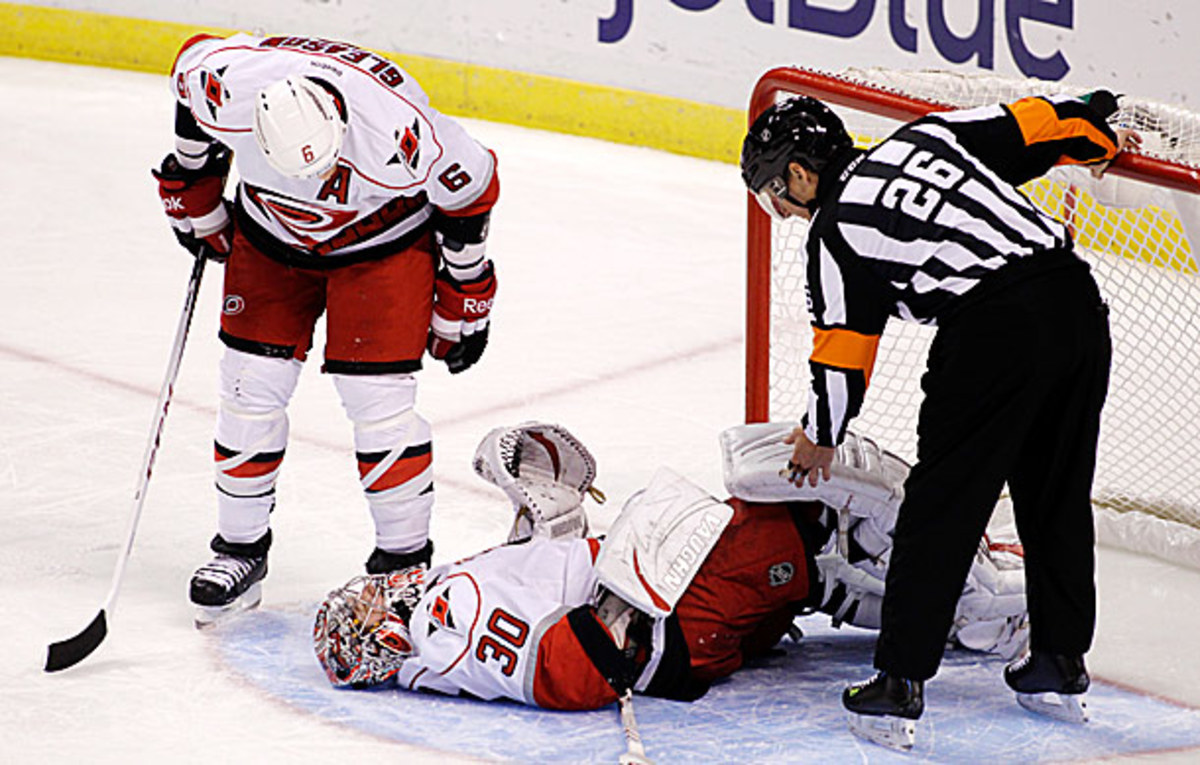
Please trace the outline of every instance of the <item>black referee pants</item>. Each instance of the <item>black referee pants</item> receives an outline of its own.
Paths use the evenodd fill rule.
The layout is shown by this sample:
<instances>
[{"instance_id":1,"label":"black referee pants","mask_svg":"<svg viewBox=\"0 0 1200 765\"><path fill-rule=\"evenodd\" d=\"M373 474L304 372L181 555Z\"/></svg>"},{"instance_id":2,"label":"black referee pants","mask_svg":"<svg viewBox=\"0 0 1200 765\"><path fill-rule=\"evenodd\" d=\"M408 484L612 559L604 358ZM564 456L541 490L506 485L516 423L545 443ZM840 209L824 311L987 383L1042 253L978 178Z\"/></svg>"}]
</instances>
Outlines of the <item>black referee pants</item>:
<instances>
[{"instance_id":1,"label":"black referee pants","mask_svg":"<svg viewBox=\"0 0 1200 765\"><path fill-rule=\"evenodd\" d=\"M903 678L925 680L936 673L973 556L1005 483L1009 485L1019 537L1024 546L1026 586L1033 648L1061 654L1084 654L1090 647L1095 625L1094 530L1090 497L1102 405L1107 391L1111 349L1106 308L1086 264L1071 258L1065 265L1027 277L969 303L939 327L921 383L925 394L918 421L918 458L905 485L905 499L899 512L875 657L875 667Z\"/></svg>"}]
</instances>

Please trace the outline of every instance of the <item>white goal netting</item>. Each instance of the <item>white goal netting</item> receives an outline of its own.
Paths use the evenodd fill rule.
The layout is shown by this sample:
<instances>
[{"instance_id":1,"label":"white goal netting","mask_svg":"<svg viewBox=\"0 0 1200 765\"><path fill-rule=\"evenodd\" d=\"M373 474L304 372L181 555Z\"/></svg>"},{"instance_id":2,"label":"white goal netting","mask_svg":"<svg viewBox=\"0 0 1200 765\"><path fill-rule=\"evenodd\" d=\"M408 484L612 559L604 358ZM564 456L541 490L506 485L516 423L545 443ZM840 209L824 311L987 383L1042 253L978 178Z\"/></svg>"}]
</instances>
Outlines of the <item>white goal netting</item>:
<instances>
[{"instance_id":1,"label":"white goal netting","mask_svg":"<svg viewBox=\"0 0 1200 765\"><path fill-rule=\"evenodd\" d=\"M1109 397L1105 407L1093 495L1101 541L1200 567L1200 213L1200 115L1175 107L1124 96L1115 121L1142 134L1143 148L1098 182L1083 168L1062 167L1022 188L1029 197L1072 229L1078 252L1090 262L1111 309L1114 355ZM769 342L752 344L750 354L766 355L765 361L748 358L747 397L749 419L796 418L806 407L811 330L805 308L803 251L806 223L795 219L774 225L751 207L749 333L766 332ZM760 86L756 108L793 93L808 93L831 103L861 146L875 144L904 121L929 111L930 104L959 107L1014 101L1027 95L1088 90L1039 81L928 71L855 70L832 76L797 70L774 70ZM915 455L915 422L920 399L919 381L933 329L893 319L885 331L864 408L851 426L911 461ZM767 267L755 269L755 258L769 258L769 285L755 290L756 272L766 279ZM769 293L769 304L755 321L753 303Z\"/></svg>"}]
</instances>

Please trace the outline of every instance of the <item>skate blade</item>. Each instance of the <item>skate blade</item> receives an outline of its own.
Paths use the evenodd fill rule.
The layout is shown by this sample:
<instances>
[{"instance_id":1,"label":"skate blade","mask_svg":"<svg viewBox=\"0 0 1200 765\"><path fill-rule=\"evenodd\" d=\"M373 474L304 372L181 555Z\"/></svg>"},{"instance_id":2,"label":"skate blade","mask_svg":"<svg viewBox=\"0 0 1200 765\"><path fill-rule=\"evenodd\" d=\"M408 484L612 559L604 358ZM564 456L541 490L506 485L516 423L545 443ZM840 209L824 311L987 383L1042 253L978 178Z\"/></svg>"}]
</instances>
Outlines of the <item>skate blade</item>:
<instances>
[{"instance_id":1,"label":"skate blade","mask_svg":"<svg viewBox=\"0 0 1200 765\"><path fill-rule=\"evenodd\" d=\"M240 596L230 603L223 606L211 606L195 605L194 623L196 628L201 630L208 629L236 614L257 608L261 602L262 594L262 582L256 582Z\"/></svg>"},{"instance_id":2,"label":"skate blade","mask_svg":"<svg viewBox=\"0 0 1200 765\"><path fill-rule=\"evenodd\" d=\"M1052 692L1034 694L1016 693L1017 701L1023 708L1034 713L1069 723L1080 724L1087 722L1088 718L1085 699L1083 694L1060 694Z\"/></svg>"},{"instance_id":3,"label":"skate blade","mask_svg":"<svg viewBox=\"0 0 1200 765\"><path fill-rule=\"evenodd\" d=\"M915 742L915 720L891 716L862 715L855 713L849 713L847 718L850 731L856 736L870 742L903 752L911 751Z\"/></svg>"}]
</instances>

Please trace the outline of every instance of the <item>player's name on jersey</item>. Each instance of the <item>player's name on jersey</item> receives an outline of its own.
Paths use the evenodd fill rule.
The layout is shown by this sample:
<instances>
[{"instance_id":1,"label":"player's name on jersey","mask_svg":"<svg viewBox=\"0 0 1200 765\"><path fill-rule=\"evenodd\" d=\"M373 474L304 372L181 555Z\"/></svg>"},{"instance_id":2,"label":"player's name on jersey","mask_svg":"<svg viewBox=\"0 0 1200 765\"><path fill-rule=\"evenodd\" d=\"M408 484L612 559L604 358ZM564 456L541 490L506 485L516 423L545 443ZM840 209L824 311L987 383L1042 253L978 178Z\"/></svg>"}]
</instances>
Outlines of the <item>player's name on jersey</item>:
<instances>
[{"instance_id":1,"label":"player's name on jersey","mask_svg":"<svg viewBox=\"0 0 1200 765\"><path fill-rule=\"evenodd\" d=\"M288 36L266 38L260 43L260 47L271 47L283 49L294 49L309 53L317 53L332 56L355 65L374 62L364 66L365 70L370 72L386 85L395 88L404 82L404 75L391 61L376 53L345 43L306 37Z\"/></svg>"}]
</instances>

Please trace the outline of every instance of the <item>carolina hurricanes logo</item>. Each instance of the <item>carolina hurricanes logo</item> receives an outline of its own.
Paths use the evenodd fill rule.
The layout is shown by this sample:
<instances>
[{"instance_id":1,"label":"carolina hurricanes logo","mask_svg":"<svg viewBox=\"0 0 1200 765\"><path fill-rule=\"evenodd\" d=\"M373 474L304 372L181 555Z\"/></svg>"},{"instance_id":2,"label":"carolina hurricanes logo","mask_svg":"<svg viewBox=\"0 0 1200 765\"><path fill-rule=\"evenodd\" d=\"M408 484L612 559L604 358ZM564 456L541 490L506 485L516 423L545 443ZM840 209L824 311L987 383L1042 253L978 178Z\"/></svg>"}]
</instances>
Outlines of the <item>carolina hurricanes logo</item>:
<instances>
[{"instance_id":1,"label":"carolina hurricanes logo","mask_svg":"<svg viewBox=\"0 0 1200 765\"><path fill-rule=\"evenodd\" d=\"M421 134L419 120L415 119L412 125L404 128L403 132L397 129L395 135L397 150L396 154L388 160L388 164L402 164L415 178L420 159L420 138Z\"/></svg>"},{"instance_id":2,"label":"carolina hurricanes logo","mask_svg":"<svg viewBox=\"0 0 1200 765\"><path fill-rule=\"evenodd\" d=\"M247 186L246 190L249 198L261 211L278 222L305 247L312 248L331 234L341 230L355 218L355 212L325 207L309 202L299 200L259 188Z\"/></svg>"},{"instance_id":3,"label":"carolina hurricanes logo","mask_svg":"<svg viewBox=\"0 0 1200 765\"><path fill-rule=\"evenodd\" d=\"M201 85L203 90L206 106L212 119L216 119L217 110L225 105L226 101L230 98L230 93L225 87L221 79L227 67L222 67L214 72L207 70L202 70L200 76Z\"/></svg>"},{"instance_id":4,"label":"carolina hurricanes logo","mask_svg":"<svg viewBox=\"0 0 1200 765\"><path fill-rule=\"evenodd\" d=\"M449 602L450 591L447 589L437 596L429 608L429 619L428 634L431 635L439 629L447 629L456 632L456 628Z\"/></svg>"}]
</instances>

